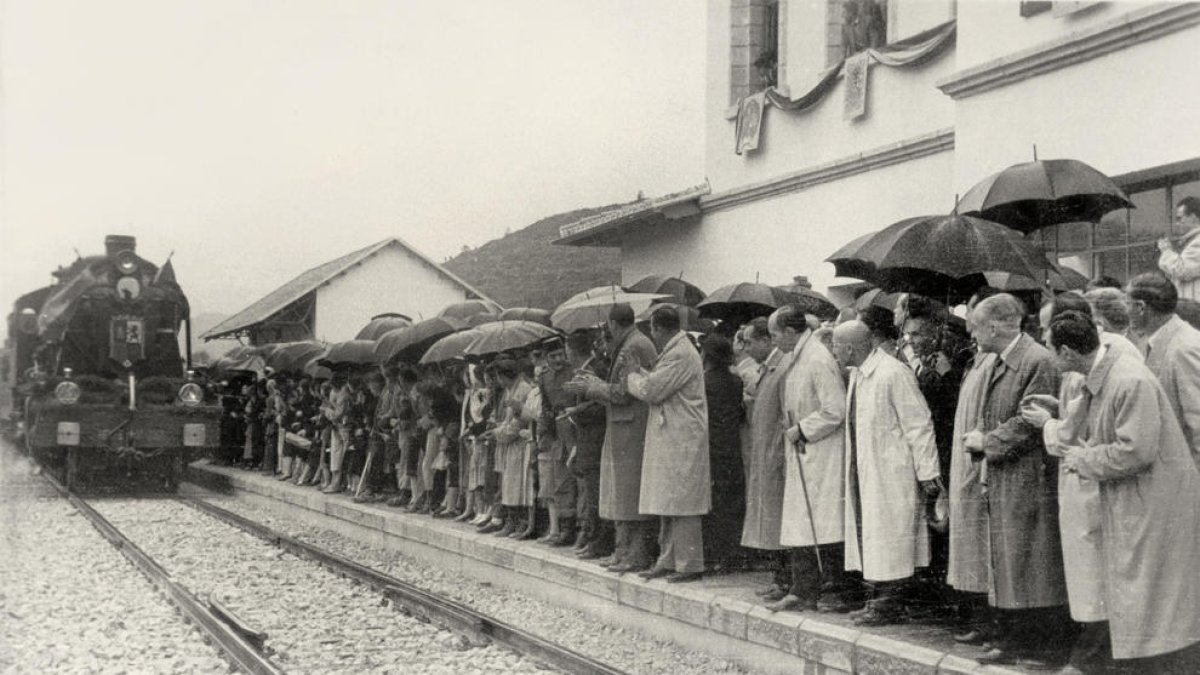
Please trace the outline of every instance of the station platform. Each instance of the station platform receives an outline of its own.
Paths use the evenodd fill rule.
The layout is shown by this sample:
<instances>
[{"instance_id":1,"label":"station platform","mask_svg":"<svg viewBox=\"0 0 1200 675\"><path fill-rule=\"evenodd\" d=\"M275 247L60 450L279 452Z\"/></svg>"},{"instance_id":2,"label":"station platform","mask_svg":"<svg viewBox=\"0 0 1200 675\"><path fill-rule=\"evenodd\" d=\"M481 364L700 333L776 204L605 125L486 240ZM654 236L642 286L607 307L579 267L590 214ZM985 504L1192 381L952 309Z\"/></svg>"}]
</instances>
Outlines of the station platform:
<instances>
[{"instance_id":1,"label":"station platform","mask_svg":"<svg viewBox=\"0 0 1200 675\"><path fill-rule=\"evenodd\" d=\"M866 628L855 626L847 615L807 612L769 612L752 592L769 582L768 572L745 572L710 576L685 584L668 584L661 580L645 581L634 574L614 575L591 561L578 560L568 549L479 534L472 525L407 513L382 504L356 504L347 494L327 495L311 487L301 487L253 472L211 465L204 459L188 466L188 481L209 491L264 500L279 508L293 508L340 523L377 543L490 582L516 581L550 599L570 599L573 606L596 610L611 620L615 615L599 608L615 606L626 616L662 635L687 636L686 643L705 646L722 644L725 657L738 659L739 645L754 657L745 659L751 668L810 675L850 673L877 674L998 674L1027 672L1017 669L982 665L971 658L979 648L956 644L946 626L918 623Z\"/></svg>"}]
</instances>

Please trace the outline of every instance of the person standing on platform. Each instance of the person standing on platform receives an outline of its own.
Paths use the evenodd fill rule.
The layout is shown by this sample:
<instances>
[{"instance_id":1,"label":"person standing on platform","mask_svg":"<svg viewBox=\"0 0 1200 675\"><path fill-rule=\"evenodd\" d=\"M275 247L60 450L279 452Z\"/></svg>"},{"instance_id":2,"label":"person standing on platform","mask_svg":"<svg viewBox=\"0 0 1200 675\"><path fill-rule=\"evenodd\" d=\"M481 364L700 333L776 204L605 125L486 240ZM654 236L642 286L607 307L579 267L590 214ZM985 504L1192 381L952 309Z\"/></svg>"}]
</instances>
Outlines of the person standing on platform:
<instances>
[{"instance_id":1,"label":"person standing on platform","mask_svg":"<svg viewBox=\"0 0 1200 675\"><path fill-rule=\"evenodd\" d=\"M626 376L629 394L649 405L639 503L641 514L658 516L660 523L659 545L660 554L654 566L640 575L647 579L666 577L670 583L691 581L700 578L704 571L702 519L711 509L711 480L709 460L708 413L701 356L681 328L678 312L672 307L662 307L652 312L650 326L652 339L661 352L652 369L633 371Z\"/></svg>"},{"instance_id":2,"label":"person standing on platform","mask_svg":"<svg viewBox=\"0 0 1200 675\"><path fill-rule=\"evenodd\" d=\"M630 373L651 368L657 358L653 343L635 327L635 315L631 306L621 303L613 306L609 314L608 328L613 343L608 353L612 355L612 364L606 381L585 373L566 385L567 390L606 405L606 430L600 465L600 517L613 522L616 532L615 550L610 557L601 561L601 565L616 573L640 571L649 567L653 560L650 549L652 533L649 517L639 512L644 447L648 412L646 404L630 395L626 387L626 379Z\"/></svg>"},{"instance_id":3,"label":"person standing on platform","mask_svg":"<svg viewBox=\"0 0 1200 675\"><path fill-rule=\"evenodd\" d=\"M702 345L705 388L708 410L709 455L711 482L712 508L703 525L704 557L712 571L730 571L743 567L746 563L744 552L740 547L741 529L745 512L745 482L743 458L741 448L745 416L743 400L744 388L742 379L732 371L733 350L728 340L718 335L708 335Z\"/></svg>"},{"instance_id":4,"label":"person standing on platform","mask_svg":"<svg viewBox=\"0 0 1200 675\"><path fill-rule=\"evenodd\" d=\"M525 454L525 440L520 435L523 425L520 416L526 400L533 388L528 379L521 373L515 360L504 356L494 362L494 370L502 393L494 412L496 423L490 434L496 441L496 464L501 467L500 501L502 514L483 529L484 533L495 532L497 536L506 537L525 530L529 504L527 497Z\"/></svg>"},{"instance_id":5,"label":"person standing on platform","mask_svg":"<svg viewBox=\"0 0 1200 675\"><path fill-rule=\"evenodd\" d=\"M930 560L926 505L942 491L932 417L911 368L873 344L870 328L853 320L834 328L834 350L841 365L854 369L847 396L845 479L846 483L845 538L846 569L862 571L864 579L873 586L872 597L864 611L853 618L857 625L884 625L902 620L904 607L899 595L902 587L918 567L928 566Z\"/></svg>"},{"instance_id":6,"label":"person standing on platform","mask_svg":"<svg viewBox=\"0 0 1200 675\"><path fill-rule=\"evenodd\" d=\"M539 542L561 546L573 542L575 538L576 502L576 481L566 464L571 449L574 445L574 429L568 418L562 414L575 403L575 397L563 388L574 376L567 357L565 343L557 337L543 344L547 367L539 379L539 386L542 392L542 415L538 422L538 461L539 497L547 506L549 526Z\"/></svg>"},{"instance_id":7,"label":"person standing on platform","mask_svg":"<svg viewBox=\"0 0 1200 675\"><path fill-rule=\"evenodd\" d=\"M771 610L816 610L824 586L834 589L843 569L842 549L845 539L843 461L844 442L843 429L846 412L846 388L836 360L827 348L815 339L806 316L795 306L784 306L771 315L770 328L778 344L793 355L788 372L782 383L782 408L785 431L783 449L784 486L779 544L789 549L790 567L790 584L784 597L767 607Z\"/></svg>"},{"instance_id":8,"label":"person standing on platform","mask_svg":"<svg viewBox=\"0 0 1200 675\"><path fill-rule=\"evenodd\" d=\"M582 559L600 558L612 554L613 534L599 515L600 464L606 429L605 406L576 394L571 406L562 413L571 425L573 444L567 449L568 455L567 464L575 479L577 490L577 507L578 534L574 542L574 552ZM599 374L608 370L594 354L591 336L585 331L577 331L567 336L566 351L573 379L579 373Z\"/></svg>"},{"instance_id":9,"label":"person standing on platform","mask_svg":"<svg viewBox=\"0 0 1200 675\"><path fill-rule=\"evenodd\" d=\"M1175 286L1179 297L1191 300L1200 300L1200 198L1189 196L1178 201L1174 214L1176 231L1182 230L1183 234L1176 240L1164 237L1157 242L1160 252L1158 266Z\"/></svg>"},{"instance_id":10,"label":"person standing on platform","mask_svg":"<svg viewBox=\"0 0 1200 675\"><path fill-rule=\"evenodd\" d=\"M339 493L343 488L343 466L350 439L349 415L354 393L351 389L347 375L343 372L336 375L328 406L323 411L332 428L329 467L331 474L329 484L321 491L325 493Z\"/></svg>"},{"instance_id":11,"label":"person standing on platform","mask_svg":"<svg viewBox=\"0 0 1200 675\"><path fill-rule=\"evenodd\" d=\"M1049 340L1060 367L1083 378L1070 402L1044 396L1032 396L1023 401L1022 416L1029 423L1044 430L1047 441L1060 456L1065 471L1099 485L1097 555L1073 561L1095 566L1086 571L1098 576L1083 601L1097 606L1092 631L1091 662L1073 663L1071 672L1083 672L1083 667L1107 669L1115 657L1131 672L1192 673L1200 660L1200 577L1194 568L1200 556L1200 477L1170 404L1156 377L1134 356L1101 344L1091 317L1069 311L1051 319ZM1078 595L1071 595L1073 613ZM1064 418L1061 422L1051 419L1057 413Z\"/></svg>"},{"instance_id":12,"label":"person standing on platform","mask_svg":"<svg viewBox=\"0 0 1200 675\"><path fill-rule=\"evenodd\" d=\"M1175 288L1166 278L1154 273L1146 273L1135 277L1129 282L1127 290L1130 300L1132 329L1142 337L1145 345L1146 365L1158 379L1165 392L1190 448L1194 461L1200 467L1200 332L1175 315L1178 298Z\"/></svg>"},{"instance_id":13,"label":"person standing on platform","mask_svg":"<svg viewBox=\"0 0 1200 675\"><path fill-rule=\"evenodd\" d=\"M1048 350L1021 331L1026 307L1013 296L1003 293L983 299L970 313L969 328L980 350L996 356L986 377L981 412L964 436L964 448L980 466L988 527L989 603L993 610L992 648L979 658L981 662L1039 667L1054 659L1050 643L1063 636L1053 632L1069 625L1057 506L1057 463L1047 454L1040 431L1020 416L1019 404L1027 395L1057 395L1061 377Z\"/></svg>"}]
</instances>

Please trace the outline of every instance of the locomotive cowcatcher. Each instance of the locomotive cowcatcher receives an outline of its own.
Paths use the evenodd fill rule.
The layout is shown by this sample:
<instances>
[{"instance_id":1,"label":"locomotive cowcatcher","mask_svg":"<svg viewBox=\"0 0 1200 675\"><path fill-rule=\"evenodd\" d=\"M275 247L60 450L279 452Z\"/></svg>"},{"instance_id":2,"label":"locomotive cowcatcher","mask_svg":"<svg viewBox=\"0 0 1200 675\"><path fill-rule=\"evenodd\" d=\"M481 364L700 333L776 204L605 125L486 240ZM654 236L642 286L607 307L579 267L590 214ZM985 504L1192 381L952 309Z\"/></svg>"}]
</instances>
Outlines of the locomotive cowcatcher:
<instances>
[{"instance_id":1,"label":"locomotive cowcatcher","mask_svg":"<svg viewBox=\"0 0 1200 675\"><path fill-rule=\"evenodd\" d=\"M5 417L9 430L41 465L59 477L69 488L93 490L174 490L182 476L184 462L213 449L219 443L220 405L191 374L189 346L181 356L180 329L190 346L190 308L169 260L160 268L137 255L135 238L113 234L105 238L105 255L82 257L52 273L56 282L19 297L9 317L3 364Z\"/></svg>"}]
</instances>

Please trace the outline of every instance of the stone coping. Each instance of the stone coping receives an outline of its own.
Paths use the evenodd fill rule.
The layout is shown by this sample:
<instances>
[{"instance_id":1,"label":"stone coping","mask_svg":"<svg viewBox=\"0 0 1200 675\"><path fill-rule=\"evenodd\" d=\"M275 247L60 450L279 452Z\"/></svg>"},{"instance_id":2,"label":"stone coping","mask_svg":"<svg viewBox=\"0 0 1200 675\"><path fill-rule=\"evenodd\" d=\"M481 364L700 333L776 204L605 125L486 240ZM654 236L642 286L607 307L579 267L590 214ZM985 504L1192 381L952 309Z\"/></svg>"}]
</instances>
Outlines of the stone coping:
<instances>
[{"instance_id":1,"label":"stone coping","mask_svg":"<svg viewBox=\"0 0 1200 675\"><path fill-rule=\"evenodd\" d=\"M189 478L201 486L225 492L247 492L306 509L561 586L570 589L804 659L804 672L828 673L1018 673L1023 671L982 665L969 658L974 649L955 644L946 629L917 624L864 629L854 626L846 615L768 612L752 592L766 584L770 575L762 571L713 576L688 584L672 585L659 580L647 582L632 574L618 576L608 573L592 561L580 561L566 549L478 534L472 525L406 513L380 504L355 504L347 494L327 495L309 487L301 487L253 472L211 465L203 460L189 465Z\"/></svg>"}]
</instances>

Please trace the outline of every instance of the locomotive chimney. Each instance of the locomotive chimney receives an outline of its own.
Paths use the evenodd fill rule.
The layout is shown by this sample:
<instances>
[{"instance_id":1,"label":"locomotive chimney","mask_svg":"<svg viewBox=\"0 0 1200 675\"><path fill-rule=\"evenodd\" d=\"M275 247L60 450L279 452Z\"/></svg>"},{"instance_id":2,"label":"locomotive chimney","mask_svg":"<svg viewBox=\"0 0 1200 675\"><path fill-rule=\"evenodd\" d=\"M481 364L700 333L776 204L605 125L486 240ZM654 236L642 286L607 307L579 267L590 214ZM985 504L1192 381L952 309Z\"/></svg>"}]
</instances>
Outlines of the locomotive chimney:
<instances>
[{"instance_id":1,"label":"locomotive chimney","mask_svg":"<svg viewBox=\"0 0 1200 675\"><path fill-rule=\"evenodd\" d=\"M106 255L110 257L122 251L127 251L135 252L136 246L136 237L125 235L108 235L105 239Z\"/></svg>"}]
</instances>

